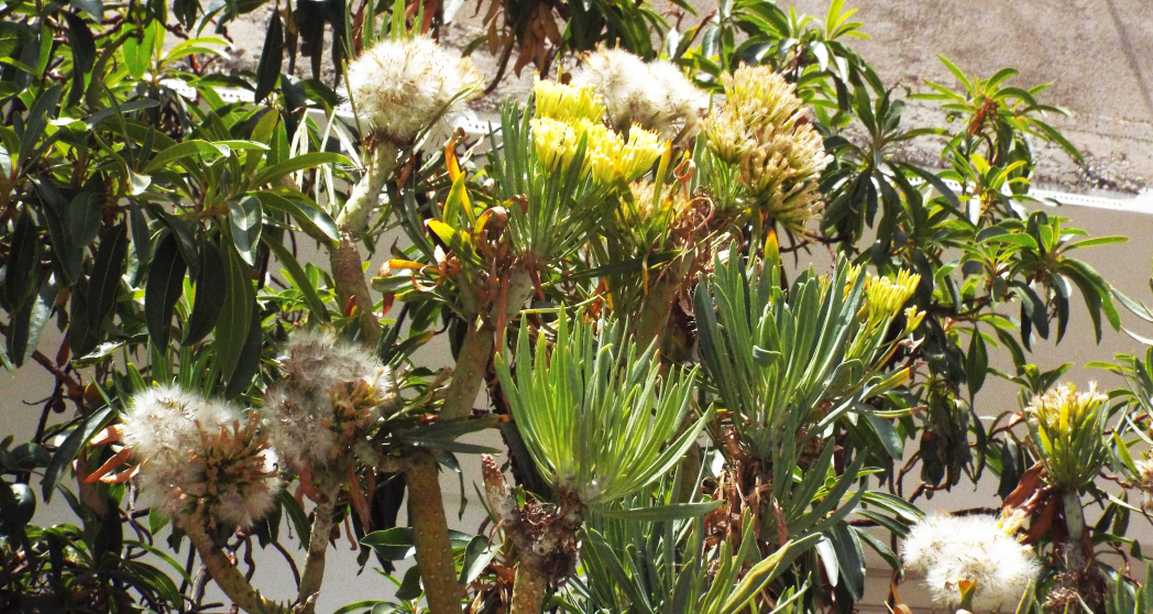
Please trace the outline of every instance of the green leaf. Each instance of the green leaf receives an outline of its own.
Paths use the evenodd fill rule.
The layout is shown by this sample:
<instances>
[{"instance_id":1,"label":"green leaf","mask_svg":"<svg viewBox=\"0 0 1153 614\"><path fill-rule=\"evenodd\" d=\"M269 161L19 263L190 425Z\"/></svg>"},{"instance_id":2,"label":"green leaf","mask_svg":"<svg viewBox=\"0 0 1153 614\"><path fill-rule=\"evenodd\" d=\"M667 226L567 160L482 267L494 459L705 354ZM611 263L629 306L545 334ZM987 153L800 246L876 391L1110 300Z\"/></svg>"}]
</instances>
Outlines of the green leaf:
<instances>
[{"instance_id":1,"label":"green leaf","mask_svg":"<svg viewBox=\"0 0 1153 614\"><path fill-rule=\"evenodd\" d=\"M150 267L145 292L145 315L148 331L155 345L163 351L168 345L172 316L183 289L186 266L181 256L175 236L167 232L159 242Z\"/></svg>"},{"instance_id":2,"label":"green leaf","mask_svg":"<svg viewBox=\"0 0 1153 614\"><path fill-rule=\"evenodd\" d=\"M143 169L143 174L150 175L164 168L170 164L194 156L212 159L229 156L232 150L226 145L214 143L200 139L190 139L175 144L159 152Z\"/></svg>"},{"instance_id":3,"label":"green leaf","mask_svg":"<svg viewBox=\"0 0 1153 614\"><path fill-rule=\"evenodd\" d=\"M198 273L194 279L196 286L195 297L183 344L188 345L195 344L204 338L215 326L224 303L221 299L227 292L227 277L221 273L226 265L218 247L213 242L203 242L198 257L199 262Z\"/></svg>"},{"instance_id":4,"label":"green leaf","mask_svg":"<svg viewBox=\"0 0 1153 614\"><path fill-rule=\"evenodd\" d=\"M254 291L250 279L248 268L233 250L228 250L225 259L225 271L226 289L219 319L216 325L214 346L217 353L217 364L225 381L230 383L240 363L244 349L248 341L253 312L256 308Z\"/></svg>"},{"instance_id":5,"label":"green leaf","mask_svg":"<svg viewBox=\"0 0 1153 614\"><path fill-rule=\"evenodd\" d=\"M986 345L983 336L978 329L974 326L966 358L965 365L971 397L975 396L983 386L988 370L988 355Z\"/></svg>"},{"instance_id":6,"label":"green leaf","mask_svg":"<svg viewBox=\"0 0 1153 614\"><path fill-rule=\"evenodd\" d=\"M73 64L71 71L73 79L72 88L69 95L68 106L75 104L83 95L85 91L85 77L94 67L96 52L95 38L85 21L74 13L66 12L64 16L68 25L67 36L72 53Z\"/></svg>"},{"instance_id":7,"label":"green leaf","mask_svg":"<svg viewBox=\"0 0 1153 614\"><path fill-rule=\"evenodd\" d=\"M321 321L329 321L329 314L323 302L320 298L307 274L300 265L296 259L282 244L266 237L264 242L274 253L277 259L285 268L289 276L300 291L314 316Z\"/></svg>"},{"instance_id":8,"label":"green leaf","mask_svg":"<svg viewBox=\"0 0 1153 614\"><path fill-rule=\"evenodd\" d=\"M284 192L261 191L253 193L266 208L282 212L296 220L308 235L321 243L339 241L339 231L331 217L316 204L299 192Z\"/></svg>"},{"instance_id":9,"label":"green leaf","mask_svg":"<svg viewBox=\"0 0 1153 614\"><path fill-rule=\"evenodd\" d=\"M3 282L3 303L11 310L21 310L28 302L38 287L40 275L39 263L41 251L41 241L31 213L25 208L16 220L14 232L11 236L10 250L4 267L6 272Z\"/></svg>"},{"instance_id":10,"label":"green leaf","mask_svg":"<svg viewBox=\"0 0 1153 614\"><path fill-rule=\"evenodd\" d=\"M114 227L107 228L101 234L101 240L88 286L89 326L101 328L114 307L119 290L128 246L127 230L126 223L123 221Z\"/></svg>"},{"instance_id":11,"label":"green leaf","mask_svg":"<svg viewBox=\"0 0 1153 614\"><path fill-rule=\"evenodd\" d=\"M260 200L253 196L246 196L230 205L229 216L231 234L236 251L249 266L255 266L256 258L263 225L263 214Z\"/></svg>"},{"instance_id":12,"label":"green leaf","mask_svg":"<svg viewBox=\"0 0 1153 614\"><path fill-rule=\"evenodd\" d=\"M256 73L257 80L254 98L255 103L260 103L274 88L279 77L284 53L284 33L279 11L273 9Z\"/></svg>"},{"instance_id":13,"label":"green leaf","mask_svg":"<svg viewBox=\"0 0 1153 614\"><path fill-rule=\"evenodd\" d=\"M261 327L261 316L258 308L254 308L252 312L252 319L248 331L248 336L241 350L239 359L236 367L228 381L228 385L225 393L227 397L232 398L240 395L248 388L259 369L262 348L263 334Z\"/></svg>"}]
</instances>

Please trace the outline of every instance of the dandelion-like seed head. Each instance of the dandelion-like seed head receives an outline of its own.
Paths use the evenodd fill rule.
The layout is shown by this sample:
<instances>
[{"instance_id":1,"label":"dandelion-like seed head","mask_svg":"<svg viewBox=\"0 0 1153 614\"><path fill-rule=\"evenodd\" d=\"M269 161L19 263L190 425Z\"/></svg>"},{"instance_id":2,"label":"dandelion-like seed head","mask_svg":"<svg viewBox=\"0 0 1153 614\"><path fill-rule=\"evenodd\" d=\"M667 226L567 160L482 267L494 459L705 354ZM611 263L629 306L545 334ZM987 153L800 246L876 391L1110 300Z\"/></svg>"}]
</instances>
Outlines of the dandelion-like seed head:
<instances>
[{"instance_id":1,"label":"dandelion-like seed head","mask_svg":"<svg viewBox=\"0 0 1153 614\"><path fill-rule=\"evenodd\" d=\"M295 331L290 336L280 364L284 378L268 390L265 397L264 414L270 439L285 461L296 469L322 470L339 461L366 435L373 425L398 399L391 371L374 355L356 345L339 340L332 334L308 331Z\"/></svg>"},{"instance_id":2,"label":"dandelion-like seed head","mask_svg":"<svg viewBox=\"0 0 1153 614\"><path fill-rule=\"evenodd\" d=\"M226 403L207 399L171 386L163 386L143 391L134 396L123 419L123 441L131 450L139 471L136 477L143 501L170 515L177 515L201 506L216 520L237 527L249 526L269 511L280 484L276 469L276 456L260 431L258 415L244 415L240 409Z\"/></svg>"},{"instance_id":3,"label":"dandelion-like seed head","mask_svg":"<svg viewBox=\"0 0 1153 614\"><path fill-rule=\"evenodd\" d=\"M600 96L591 88L562 83L555 81L538 79L534 85L534 117L539 118L548 118L567 123L582 120L601 122L605 115L605 108Z\"/></svg>"},{"instance_id":4,"label":"dandelion-like seed head","mask_svg":"<svg viewBox=\"0 0 1153 614\"><path fill-rule=\"evenodd\" d=\"M902 561L906 570L923 574L925 583L934 602L943 607L955 607L960 603L962 582L973 583L973 608L977 611L995 611L1005 608L1012 609L1039 572L1040 568L1032 548L1021 543L1015 538L1016 523L1003 523L993 516L969 516L961 517L930 515L912 527L903 544Z\"/></svg>"},{"instance_id":5,"label":"dandelion-like seed head","mask_svg":"<svg viewBox=\"0 0 1153 614\"><path fill-rule=\"evenodd\" d=\"M868 320L875 322L883 321L897 314L914 293L920 281L920 275L906 270L901 270L895 275L878 276L871 274L866 278L864 285L865 302L864 306L865 316Z\"/></svg>"},{"instance_id":6,"label":"dandelion-like seed head","mask_svg":"<svg viewBox=\"0 0 1153 614\"><path fill-rule=\"evenodd\" d=\"M704 127L710 148L717 157L739 167L741 182L762 209L788 229L798 231L819 211L822 201L816 181L832 158L824 151L822 138L805 115L803 102L796 96L794 86L769 68L744 66L722 77L725 99L721 107L706 120Z\"/></svg>"},{"instance_id":7,"label":"dandelion-like seed head","mask_svg":"<svg viewBox=\"0 0 1153 614\"><path fill-rule=\"evenodd\" d=\"M702 114L708 106L708 96L692 84L674 64L664 61L647 62L625 50L601 48L586 57L580 69L574 75L574 82L594 89L604 99L611 125L622 132L635 123L668 139L697 132Z\"/></svg>"},{"instance_id":8,"label":"dandelion-like seed head","mask_svg":"<svg viewBox=\"0 0 1153 614\"><path fill-rule=\"evenodd\" d=\"M189 457L188 462L198 469L194 474L198 479L181 485L182 496L204 501L211 516L232 526L247 527L265 515L273 506L275 496L280 487L276 454L269 446L267 437L260 433L260 416L253 411L246 416L230 423L213 427L197 424L201 443Z\"/></svg>"},{"instance_id":9,"label":"dandelion-like seed head","mask_svg":"<svg viewBox=\"0 0 1153 614\"><path fill-rule=\"evenodd\" d=\"M367 50L349 65L348 76L350 96L358 114L370 122L376 132L399 144L407 144L455 105L480 92L481 77L470 61L439 45L427 36L405 39L387 39Z\"/></svg>"}]
</instances>

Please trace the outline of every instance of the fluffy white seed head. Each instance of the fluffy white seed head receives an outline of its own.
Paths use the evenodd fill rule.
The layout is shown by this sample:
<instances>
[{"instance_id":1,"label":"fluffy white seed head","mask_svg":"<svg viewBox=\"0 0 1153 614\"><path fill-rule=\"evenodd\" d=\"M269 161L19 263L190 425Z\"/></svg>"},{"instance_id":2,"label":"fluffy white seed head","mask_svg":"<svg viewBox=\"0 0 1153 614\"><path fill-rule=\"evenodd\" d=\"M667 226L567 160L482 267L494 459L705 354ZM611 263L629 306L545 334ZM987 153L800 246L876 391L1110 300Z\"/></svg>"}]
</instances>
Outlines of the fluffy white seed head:
<instances>
[{"instance_id":1,"label":"fluffy white seed head","mask_svg":"<svg viewBox=\"0 0 1153 614\"><path fill-rule=\"evenodd\" d=\"M139 392L132 398L121 427L124 442L131 450L139 469L136 478L142 502L173 516L202 506L213 519L238 527L249 526L269 511L280 485L276 467L276 456L259 431L257 416L244 414L239 408L220 401L206 399L172 386L162 386Z\"/></svg>"},{"instance_id":2,"label":"fluffy white seed head","mask_svg":"<svg viewBox=\"0 0 1153 614\"><path fill-rule=\"evenodd\" d=\"M682 134L693 134L698 128L702 115L708 106L708 96L693 85L674 64L664 61L647 63L637 56L620 49L608 49L602 48L588 56L573 78L575 84L592 88L603 98L610 122L617 130L623 131L633 124L658 132L662 136L670 139Z\"/></svg>"},{"instance_id":3,"label":"fluffy white seed head","mask_svg":"<svg viewBox=\"0 0 1153 614\"><path fill-rule=\"evenodd\" d=\"M322 470L348 454L380 416L396 402L397 395L391 372L375 355L356 345L342 341L327 333L300 330L291 334L280 363L284 378L266 392L264 411L267 429L274 447L288 464L298 469Z\"/></svg>"},{"instance_id":4,"label":"fluffy white seed head","mask_svg":"<svg viewBox=\"0 0 1153 614\"><path fill-rule=\"evenodd\" d=\"M386 39L365 52L349 65L348 75L351 98L358 116L371 123L376 133L399 144L407 144L444 114L453 110L457 104L479 92L481 77L469 60L423 36L408 39Z\"/></svg>"},{"instance_id":5,"label":"fluffy white seed head","mask_svg":"<svg viewBox=\"0 0 1153 614\"><path fill-rule=\"evenodd\" d=\"M973 604L976 611L1014 610L1021 596L1038 574L1039 568L1032 548L1018 542L1013 534L1015 523L1000 523L996 517L979 515L961 517L930 515L913 527L903 543L902 558L905 570L923 574L925 583L934 601L941 606L950 607L958 605L961 597L961 581L975 583Z\"/></svg>"}]
</instances>

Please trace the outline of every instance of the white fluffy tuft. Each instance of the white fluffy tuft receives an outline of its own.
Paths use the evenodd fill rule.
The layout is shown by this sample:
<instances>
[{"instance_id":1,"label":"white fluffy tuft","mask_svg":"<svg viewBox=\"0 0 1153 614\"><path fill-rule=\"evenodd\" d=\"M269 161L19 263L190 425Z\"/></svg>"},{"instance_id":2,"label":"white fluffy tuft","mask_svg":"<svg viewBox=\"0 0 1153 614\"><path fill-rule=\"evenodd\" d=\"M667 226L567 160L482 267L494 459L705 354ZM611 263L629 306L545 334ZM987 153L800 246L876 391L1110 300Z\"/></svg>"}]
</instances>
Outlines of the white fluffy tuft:
<instances>
[{"instance_id":1,"label":"white fluffy tuft","mask_svg":"<svg viewBox=\"0 0 1153 614\"><path fill-rule=\"evenodd\" d=\"M692 135L698 128L702 115L708 106L708 96L693 85L674 64L664 61L646 63L639 57L620 49L606 49L602 48L588 56L573 78L574 84L593 88L604 100L610 121L616 129L623 131L634 123L655 131L665 138L673 138L683 133Z\"/></svg>"},{"instance_id":2,"label":"white fluffy tuft","mask_svg":"<svg viewBox=\"0 0 1153 614\"><path fill-rule=\"evenodd\" d=\"M298 469L320 469L341 457L364 432L368 425L394 404L397 398L391 372L376 356L356 345L341 341L331 334L302 330L291 333L280 363L284 378L269 388L265 396L264 412L268 433L274 447L288 464ZM371 391L371 398L358 397L349 401L349 385L359 386L361 391Z\"/></svg>"},{"instance_id":3,"label":"white fluffy tuft","mask_svg":"<svg viewBox=\"0 0 1153 614\"><path fill-rule=\"evenodd\" d=\"M376 132L400 144L408 144L422 131L428 128L442 115L453 110L455 105L478 90L482 79L469 60L439 45L430 38L419 36L411 39L388 39L367 50L349 65L348 76L351 99L359 116L369 121Z\"/></svg>"},{"instance_id":4,"label":"white fluffy tuft","mask_svg":"<svg viewBox=\"0 0 1153 614\"><path fill-rule=\"evenodd\" d=\"M241 409L224 402L206 399L173 386L161 386L142 391L133 396L123 418L123 441L131 450L139 469L136 479L142 503L172 515L184 513L201 503L213 518L237 527L247 527L267 513L280 486L275 455L257 430L258 423L246 417Z\"/></svg>"},{"instance_id":5,"label":"white fluffy tuft","mask_svg":"<svg viewBox=\"0 0 1153 614\"><path fill-rule=\"evenodd\" d=\"M972 606L978 611L1013 610L1031 581L1037 577L1039 567L1031 547L1019 543L993 516L955 516L930 515L913 527L903 543L902 558L905 570L921 573L934 601L941 606L956 606L960 600L960 581L967 580L976 583Z\"/></svg>"}]
</instances>

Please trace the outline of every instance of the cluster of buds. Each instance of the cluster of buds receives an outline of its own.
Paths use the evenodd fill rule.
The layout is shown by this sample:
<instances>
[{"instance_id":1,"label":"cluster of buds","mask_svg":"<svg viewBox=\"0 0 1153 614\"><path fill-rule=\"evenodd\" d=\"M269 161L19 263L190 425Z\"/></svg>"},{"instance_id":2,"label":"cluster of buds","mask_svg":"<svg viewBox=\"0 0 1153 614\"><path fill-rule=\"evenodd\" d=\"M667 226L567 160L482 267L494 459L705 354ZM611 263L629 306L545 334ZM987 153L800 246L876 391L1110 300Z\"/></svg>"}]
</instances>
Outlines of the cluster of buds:
<instances>
[{"instance_id":1,"label":"cluster of buds","mask_svg":"<svg viewBox=\"0 0 1153 614\"><path fill-rule=\"evenodd\" d=\"M895 275L880 276L871 274L864 281L864 300L861 317L873 324L885 322L895 316L914 294L920 281L920 275L902 269ZM914 307L905 310L905 314L909 322L915 322L909 329L915 328L925 316Z\"/></svg>"},{"instance_id":2,"label":"cluster of buds","mask_svg":"<svg viewBox=\"0 0 1153 614\"><path fill-rule=\"evenodd\" d=\"M599 96L589 88L548 81L538 81L534 88L534 116L530 123L534 148L538 157L551 169L562 170L572 165L583 144L583 168L598 184L614 185L635 180L648 171L668 146L656 133L634 124L625 136L603 124L605 109Z\"/></svg>"},{"instance_id":3,"label":"cluster of buds","mask_svg":"<svg viewBox=\"0 0 1153 614\"><path fill-rule=\"evenodd\" d=\"M705 129L709 146L716 156L738 168L741 183L752 196L756 206L788 230L800 231L822 204L817 179L832 158L824 151L822 138L806 117L802 101L796 96L794 86L768 67L746 67L721 77L726 99L721 107L705 121Z\"/></svg>"},{"instance_id":4,"label":"cluster of buds","mask_svg":"<svg viewBox=\"0 0 1153 614\"><path fill-rule=\"evenodd\" d=\"M1066 492L1076 492L1095 477L1105 459L1106 451L1103 434L1107 396L1097 391L1095 383L1091 383L1088 390L1079 392L1074 384L1063 383L1033 398L1026 410L1049 483Z\"/></svg>"}]
</instances>

